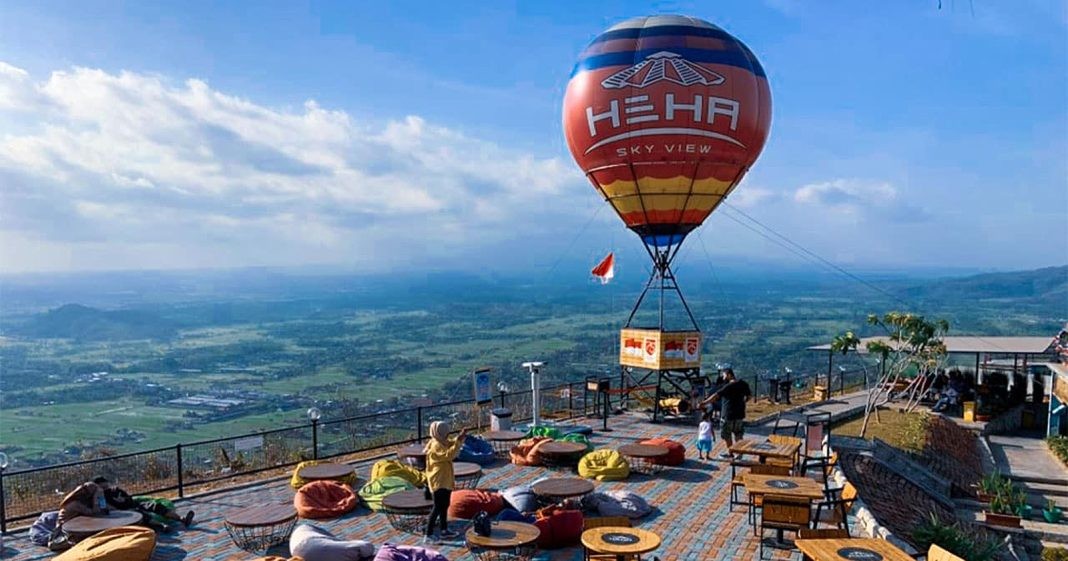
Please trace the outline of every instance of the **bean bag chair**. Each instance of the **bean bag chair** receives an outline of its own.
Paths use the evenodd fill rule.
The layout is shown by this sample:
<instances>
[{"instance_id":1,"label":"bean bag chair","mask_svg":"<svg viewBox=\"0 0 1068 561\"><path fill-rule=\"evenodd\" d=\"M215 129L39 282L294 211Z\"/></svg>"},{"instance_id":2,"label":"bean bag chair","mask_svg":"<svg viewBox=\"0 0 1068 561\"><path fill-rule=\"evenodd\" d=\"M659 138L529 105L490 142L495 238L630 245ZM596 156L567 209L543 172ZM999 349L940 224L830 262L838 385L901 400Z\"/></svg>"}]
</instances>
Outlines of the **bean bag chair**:
<instances>
[{"instance_id":1,"label":"bean bag chair","mask_svg":"<svg viewBox=\"0 0 1068 561\"><path fill-rule=\"evenodd\" d=\"M534 437L522 440L510 451L510 458L512 463L516 465L527 466L534 466L541 465L541 460L537 452L538 447L553 440L547 437Z\"/></svg>"},{"instance_id":2,"label":"bean bag chair","mask_svg":"<svg viewBox=\"0 0 1068 561\"><path fill-rule=\"evenodd\" d=\"M370 478L373 480L383 477L399 477L407 481L417 488L420 488L426 485L425 472L396 460L380 460L373 465Z\"/></svg>"},{"instance_id":3,"label":"bean bag chair","mask_svg":"<svg viewBox=\"0 0 1068 561\"><path fill-rule=\"evenodd\" d=\"M580 459L578 466L579 476L600 481L615 481L627 479L630 472L629 464L625 458L615 450L605 448L596 450L587 454Z\"/></svg>"},{"instance_id":4,"label":"bean bag chair","mask_svg":"<svg viewBox=\"0 0 1068 561\"><path fill-rule=\"evenodd\" d=\"M387 476L372 480L361 488L358 494L360 498L368 508L374 511L380 511L382 507L381 503L383 498L393 493L416 488L412 484L403 478L391 476Z\"/></svg>"},{"instance_id":5,"label":"bean bag chair","mask_svg":"<svg viewBox=\"0 0 1068 561\"><path fill-rule=\"evenodd\" d=\"M583 497L582 502L584 509L597 512L600 516L624 516L634 519L644 517L653 511L652 507L640 496L630 491L618 490L617 491L599 492L590 493Z\"/></svg>"},{"instance_id":6,"label":"bean bag chair","mask_svg":"<svg viewBox=\"0 0 1068 561\"><path fill-rule=\"evenodd\" d=\"M538 539L538 547L544 549L555 549L574 546L580 543L584 525L583 514L578 510L569 510L553 506L541 510L537 512L534 524L541 532Z\"/></svg>"},{"instance_id":7,"label":"bean bag chair","mask_svg":"<svg viewBox=\"0 0 1068 561\"><path fill-rule=\"evenodd\" d=\"M394 545L386 542L379 550L373 561L448 561L448 559L436 550L413 546Z\"/></svg>"},{"instance_id":8,"label":"bean bag chair","mask_svg":"<svg viewBox=\"0 0 1068 561\"><path fill-rule=\"evenodd\" d=\"M550 426L533 426L528 431L527 438L544 437L555 440L562 434L558 428Z\"/></svg>"},{"instance_id":9,"label":"bean bag chair","mask_svg":"<svg viewBox=\"0 0 1068 561\"><path fill-rule=\"evenodd\" d=\"M294 496L294 507L301 518L322 519L336 518L353 510L358 504L358 499L353 491L347 486L332 480L320 480L308 483L299 489Z\"/></svg>"},{"instance_id":10,"label":"bean bag chair","mask_svg":"<svg viewBox=\"0 0 1068 561\"><path fill-rule=\"evenodd\" d=\"M496 521L511 521L522 522L530 524L535 524L537 518L533 515L527 515L510 508L506 508L498 514Z\"/></svg>"},{"instance_id":11,"label":"bean bag chair","mask_svg":"<svg viewBox=\"0 0 1068 561\"><path fill-rule=\"evenodd\" d=\"M471 490L461 489L452 491L448 514L449 518L470 520L481 511L485 511L489 516L496 516L504 507L504 501L500 494L479 490Z\"/></svg>"},{"instance_id":12,"label":"bean bag chair","mask_svg":"<svg viewBox=\"0 0 1068 561\"><path fill-rule=\"evenodd\" d=\"M63 553L53 558L53 561L148 561L152 555L156 542L156 533L151 529L133 526L124 526L104 531L84 539Z\"/></svg>"},{"instance_id":13,"label":"bean bag chair","mask_svg":"<svg viewBox=\"0 0 1068 561\"><path fill-rule=\"evenodd\" d=\"M587 437L585 435L578 433L571 433L563 435L559 439L559 441L572 442L585 445L588 453L588 451L592 451L593 448Z\"/></svg>"},{"instance_id":14,"label":"bean bag chair","mask_svg":"<svg viewBox=\"0 0 1068 561\"><path fill-rule=\"evenodd\" d=\"M677 466L683 464L685 460L686 450L684 445L675 441L663 438L655 438L641 441L640 444L650 445L668 448L668 455L656 459L652 463L668 466Z\"/></svg>"},{"instance_id":15,"label":"bean bag chair","mask_svg":"<svg viewBox=\"0 0 1068 561\"><path fill-rule=\"evenodd\" d=\"M299 489L311 481L302 478L297 476L302 468L325 463L330 463L332 462L317 460L312 460L299 463L293 473L290 483L291 487L295 489ZM358 482L358 477L353 473L337 480L339 482L351 486L355 486Z\"/></svg>"},{"instance_id":16,"label":"bean bag chair","mask_svg":"<svg viewBox=\"0 0 1068 561\"><path fill-rule=\"evenodd\" d=\"M593 431L592 427L583 425L574 425L570 426L563 426L559 428L561 435L578 434L588 436L592 435Z\"/></svg>"},{"instance_id":17,"label":"bean bag chair","mask_svg":"<svg viewBox=\"0 0 1068 561\"><path fill-rule=\"evenodd\" d=\"M302 558L306 561L366 561L372 559L375 553L375 546L369 542L361 540L341 540L325 530L308 524L297 525L290 538L289 547L291 554Z\"/></svg>"},{"instance_id":18,"label":"bean bag chair","mask_svg":"<svg viewBox=\"0 0 1068 561\"><path fill-rule=\"evenodd\" d=\"M57 526L59 513L58 511L42 513L31 526L28 532L28 536L31 542L40 546L46 547L52 534Z\"/></svg>"},{"instance_id":19,"label":"bean bag chair","mask_svg":"<svg viewBox=\"0 0 1068 561\"><path fill-rule=\"evenodd\" d=\"M502 497L505 502L505 507L513 509L519 512L526 513L534 512L538 509L537 498L530 487L522 486L507 488L501 492Z\"/></svg>"},{"instance_id":20,"label":"bean bag chair","mask_svg":"<svg viewBox=\"0 0 1068 561\"><path fill-rule=\"evenodd\" d=\"M476 436L467 436L457 457L457 461L474 463L482 466L486 466L495 462L496 458L495 452L492 445L488 441Z\"/></svg>"},{"instance_id":21,"label":"bean bag chair","mask_svg":"<svg viewBox=\"0 0 1068 561\"><path fill-rule=\"evenodd\" d=\"M270 556L258 558L253 561L306 561L298 556L287 558L276 556Z\"/></svg>"}]
</instances>

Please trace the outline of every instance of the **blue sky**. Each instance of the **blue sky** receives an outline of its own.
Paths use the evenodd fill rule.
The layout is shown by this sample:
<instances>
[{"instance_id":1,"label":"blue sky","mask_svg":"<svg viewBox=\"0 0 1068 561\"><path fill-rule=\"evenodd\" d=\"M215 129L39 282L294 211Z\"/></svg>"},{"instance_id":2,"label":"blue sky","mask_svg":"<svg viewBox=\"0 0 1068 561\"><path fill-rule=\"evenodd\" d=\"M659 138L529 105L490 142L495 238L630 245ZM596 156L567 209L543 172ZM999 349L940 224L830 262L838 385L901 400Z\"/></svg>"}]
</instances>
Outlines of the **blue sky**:
<instances>
[{"instance_id":1,"label":"blue sky","mask_svg":"<svg viewBox=\"0 0 1068 561\"><path fill-rule=\"evenodd\" d=\"M364 270L430 267L544 269L560 259L594 262L607 249L617 249L624 264L641 259L638 240L624 229L578 172L563 143L559 105L577 52L603 29L631 16L677 12L707 19L739 37L758 55L771 80L774 112L770 142L729 203L811 250L844 266L1021 268L1068 263L1068 17L1062 1L938 0L871 3L770 1L764 2L360 2L190 3L6 2L0 23L0 258L8 271L334 264ZM712 216L681 258L690 261L721 257L796 263L798 256L738 225L743 216L729 209Z\"/></svg>"}]
</instances>

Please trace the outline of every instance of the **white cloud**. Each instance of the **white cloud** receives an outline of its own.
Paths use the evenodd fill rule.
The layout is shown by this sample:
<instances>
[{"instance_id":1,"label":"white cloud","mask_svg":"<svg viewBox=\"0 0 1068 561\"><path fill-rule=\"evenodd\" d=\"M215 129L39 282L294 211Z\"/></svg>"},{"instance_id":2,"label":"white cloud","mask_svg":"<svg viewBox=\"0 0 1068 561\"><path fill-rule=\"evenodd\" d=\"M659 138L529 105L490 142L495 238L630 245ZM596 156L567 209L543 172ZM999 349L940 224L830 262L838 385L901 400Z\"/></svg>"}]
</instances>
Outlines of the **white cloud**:
<instances>
[{"instance_id":1,"label":"white cloud","mask_svg":"<svg viewBox=\"0 0 1068 561\"><path fill-rule=\"evenodd\" d=\"M896 187L887 182L871 181L856 179L836 179L830 181L806 184L796 190L793 199L800 204L822 207L825 211L856 219L863 217L879 217L898 222L912 222L927 219L927 212L902 200Z\"/></svg>"},{"instance_id":2,"label":"white cloud","mask_svg":"<svg viewBox=\"0 0 1068 561\"><path fill-rule=\"evenodd\" d=\"M748 209L757 207L778 197L778 193L771 190L753 186L747 186L743 183L737 187L731 193L728 198L728 202L732 205L736 207Z\"/></svg>"},{"instance_id":3,"label":"white cloud","mask_svg":"<svg viewBox=\"0 0 1068 561\"><path fill-rule=\"evenodd\" d=\"M346 255L389 265L437 254L449 255L479 240L507 235L527 209L546 196L588 195L571 163L519 152L430 123L416 116L378 123L357 123L345 111L329 110L310 100L298 109L273 108L215 90L199 79L176 84L162 76L84 68L56 71L41 83L19 68L0 62L0 132L0 169L0 204L7 232L1 244L45 244L69 249L58 253L77 256L79 244L92 243L100 268L136 266L137 247L183 247L182 254L148 259L156 266L203 266L345 260ZM5 247L5 255L30 255L33 248ZM41 268L36 261L11 264L8 270Z\"/></svg>"}]
</instances>

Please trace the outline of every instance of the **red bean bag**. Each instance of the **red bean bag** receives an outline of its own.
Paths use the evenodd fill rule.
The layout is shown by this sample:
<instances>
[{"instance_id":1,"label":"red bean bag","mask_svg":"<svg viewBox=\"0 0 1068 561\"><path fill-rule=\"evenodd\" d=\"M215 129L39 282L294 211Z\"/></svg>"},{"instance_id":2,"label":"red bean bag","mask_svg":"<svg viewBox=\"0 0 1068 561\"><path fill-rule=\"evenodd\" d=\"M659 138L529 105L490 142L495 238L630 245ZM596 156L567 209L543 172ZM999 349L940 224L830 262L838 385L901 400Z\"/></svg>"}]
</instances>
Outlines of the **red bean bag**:
<instances>
[{"instance_id":1,"label":"red bean bag","mask_svg":"<svg viewBox=\"0 0 1068 561\"><path fill-rule=\"evenodd\" d=\"M685 460L686 450L684 445L678 442L663 438L654 438L639 442L642 444L658 446L667 448L669 451L667 455L661 458L657 458L653 463L669 466L677 466L683 464Z\"/></svg>"},{"instance_id":2,"label":"red bean bag","mask_svg":"<svg viewBox=\"0 0 1068 561\"><path fill-rule=\"evenodd\" d=\"M338 517L353 510L358 505L358 499L355 493L347 486L331 480L322 480L309 483L301 487L296 493L294 500L294 506L299 516L303 518L316 519L325 519Z\"/></svg>"},{"instance_id":3,"label":"red bean bag","mask_svg":"<svg viewBox=\"0 0 1068 561\"><path fill-rule=\"evenodd\" d=\"M452 491L448 514L449 518L463 519L470 520L481 511L485 511L489 516L496 516L504 507L504 500L500 494L479 490L470 490L462 489Z\"/></svg>"},{"instance_id":4,"label":"red bean bag","mask_svg":"<svg viewBox=\"0 0 1068 561\"><path fill-rule=\"evenodd\" d=\"M538 547L544 549L555 549L574 546L580 543L584 525L583 513L578 510L568 510L554 505L538 511L535 525L539 530Z\"/></svg>"},{"instance_id":5,"label":"red bean bag","mask_svg":"<svg viewBox=\"0 0 1068 561\"><path fill-rule=\"evenodd\" d=\"M541 465L542 461L538 453L538 448L545 443L553 441L551 438L540 436L522 440L510 451L511 462L516 465L527 466L536 466Z\"/></svg>"}]
</instances>

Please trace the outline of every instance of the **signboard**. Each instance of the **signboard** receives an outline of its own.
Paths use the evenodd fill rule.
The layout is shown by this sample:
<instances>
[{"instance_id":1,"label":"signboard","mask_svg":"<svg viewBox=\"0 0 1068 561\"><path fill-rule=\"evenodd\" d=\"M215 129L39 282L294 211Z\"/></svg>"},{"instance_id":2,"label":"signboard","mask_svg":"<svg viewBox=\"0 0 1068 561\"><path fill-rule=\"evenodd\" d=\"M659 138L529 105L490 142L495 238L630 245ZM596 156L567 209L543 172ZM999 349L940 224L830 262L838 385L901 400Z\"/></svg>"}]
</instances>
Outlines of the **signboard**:
<instances>
[{"instance_id":1,"label":"signboard","mask_svg":"<svg viewBox=\"0 0 1068 561\"><path fill-rule=\"evenodd\" d=\"M700 359L702 335L698 331L683 331L677 332L630 328L621 330L620 341L620 365L657 370L700 368Z\"/></svg>"},{"instance_id":2,"label":"signboard","mask_svg":"<svg viewBox=\"0 0 1068 561\"><path fill-rule=\"evenodd\" d=\"M477 404L481 405L492 401L492 391L489 370L479 370L474 373L474 384L475 400Z\"/></svg>"},{"instance_id":3,"label":"signboard","mask_svg":"<svg viewBox=\"0 0 1068 561\"><path fill-rule=\"evenodd\" d=\"M1054 370L1052 394L1058 398L1063 403L1068 403L1068 376L1055 371Z\"/></svg>"},{"instance_id":4,"label":"signboard","mask_svg":"<svg viewBox=\"0 0 1068 561\"><path fill-rule=\"evenodd\" d=\"M238 439L234 441L234 450L238 452L260 448L264 445L264 440L263 436L252 436L254 437L249 437Z\"/></svg>"}]
</instances>

